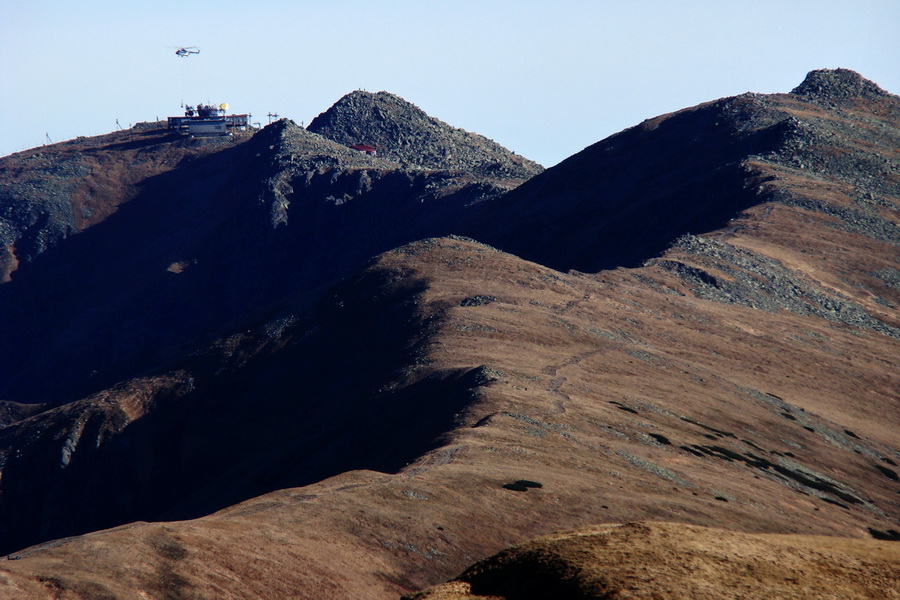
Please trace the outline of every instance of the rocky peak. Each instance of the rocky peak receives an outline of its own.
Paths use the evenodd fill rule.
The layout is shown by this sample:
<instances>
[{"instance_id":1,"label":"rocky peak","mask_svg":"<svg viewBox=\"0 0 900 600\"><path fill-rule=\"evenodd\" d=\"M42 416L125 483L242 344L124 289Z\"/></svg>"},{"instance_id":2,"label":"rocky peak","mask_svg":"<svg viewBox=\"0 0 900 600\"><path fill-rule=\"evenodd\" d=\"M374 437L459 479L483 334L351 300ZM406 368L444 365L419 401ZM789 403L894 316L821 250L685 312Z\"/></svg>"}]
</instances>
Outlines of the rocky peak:
<instances>
[{"instance_id":1,"label":"rocky peak","mask_svg":"<svg viewBox=\"0 0 900 600\"><path fill-rule=\"evenodd\" d=\"M326 115L333 117L356 113L360 115L367 114L374 118L384 118L393 113L406 113L410 118L429 119L430 117L422 109L398 96L385 91L374 93L361 90L357 90L344 96L327 111L319 116L327 119Z\"/></svg>"},{"instance_id":2,"label":"rocky peak","mask_svg":"<svg viewBox=\"0 0 900 600\"><path fill-rule=\"evenodd\" d=\"M397 161L409 168L444 170L463 170L500 179L526 179L542 171L541 166L512 152L493 141L482 136L453 127L429 115L415 105L395 95L384 91L373 93L358 90L345 96L311 122L307 129L345 146L366 145L376 148L378 156Z\"/></svg>"},{"instance_id":3,"label":"rocky peak","mask_svg":"<svg viewBox=\"0 0 900 600\"><path fill-rule=\"evenodd\" d=\"M324 168L373 168L392 169L397 167L396 163L353 150L342 144L303 128L290 119L280 119L264 128L254 136L253 145L256 152L269 157L275 163L282 166L291 165L301 170L314 170Z\"/></svg>"},{"instance_id":4,"label":"rocky peak","mask_svg":"<svg viewBox=\"0 0 900 600\"><path fill-rule=\"evenodd\" d=\"M811 99L829 101L840 100L857 97L870 99L875 98L889 96L890 94L871 81L863 77L858 73L848 69L839 68L837 69L823 69L810 71L802 83L791 91L795 94L805 96Z\"/></svg>"}]
</instances>

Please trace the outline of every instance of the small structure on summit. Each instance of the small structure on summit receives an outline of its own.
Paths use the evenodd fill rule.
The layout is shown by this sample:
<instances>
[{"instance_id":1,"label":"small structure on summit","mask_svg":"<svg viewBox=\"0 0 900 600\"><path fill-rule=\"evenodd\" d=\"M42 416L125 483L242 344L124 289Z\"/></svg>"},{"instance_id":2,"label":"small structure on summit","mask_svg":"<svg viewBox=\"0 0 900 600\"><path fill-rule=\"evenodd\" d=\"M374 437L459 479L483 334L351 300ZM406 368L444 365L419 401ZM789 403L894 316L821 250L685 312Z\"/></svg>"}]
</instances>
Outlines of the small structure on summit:
<instances>
[{"instance_id":1,"label":"small structure on summit","mask_svg":"<svg viewBox=\"0 0 900 600\"><path fill-rule=\"evenodd\" d=\"M357 145L350 146L350 148L373 156L377 156L377 149L372 146L364 144L355 144Z\"/></svg>"},{"instance_id":2,"label":"small structure on summit","mask_svg":"<svg viewBox=\"0 0 900 600\"><path fill-rule=\"evenodd\" d=\"M249 126L250 120L250 114L236 114L226 115L225 111L229 108L227 103L222 103L217 106L209 104L199 104L195 107L190 105L185 107L185 113L183 117L168 117L168 128L193 137L224 136L230 134L230 130L237 127L243 130Z\"/></svg>"}]
</instances>

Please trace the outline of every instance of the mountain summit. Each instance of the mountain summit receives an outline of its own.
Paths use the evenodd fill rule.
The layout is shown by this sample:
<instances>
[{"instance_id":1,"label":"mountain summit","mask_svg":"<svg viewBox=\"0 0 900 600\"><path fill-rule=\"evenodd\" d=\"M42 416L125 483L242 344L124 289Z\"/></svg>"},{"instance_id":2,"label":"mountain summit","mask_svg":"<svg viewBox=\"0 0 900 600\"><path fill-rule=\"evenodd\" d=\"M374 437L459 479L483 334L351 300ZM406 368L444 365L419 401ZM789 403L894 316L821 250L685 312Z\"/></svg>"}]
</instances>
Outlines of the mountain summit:
<instances>
[{"instance_id":1,"label":"mountain summit","mask_svg":"<svg viewBox=\"0 0 900 600\"><path fill-rule=\"evenodd\" d=\"M809 72L803 82L791 91L794 94L822 100L841 100L851 98L862 98L869 99L890 96L890 94L871 81L863 77L857 72L846 69L822 69Z\"/></svg>"},{"instance_id":2,"label":"mountain summit","mask_svg":"<svg viewBox=\"0 0 900 600\"><path fill-rule=\"evenodd\" d=\"M308 126L309 130L347 146L366 145L376 148L379 155L395 160L411 168L450 170L464 170L486 176L524 179L543 171L542 167L536 163L515 154L488 138L453 127L427 114L417 106L393 94L383 91L374 93L358 90L343 97L329 109L315 118Z\"/></svg>"}]
</instances>

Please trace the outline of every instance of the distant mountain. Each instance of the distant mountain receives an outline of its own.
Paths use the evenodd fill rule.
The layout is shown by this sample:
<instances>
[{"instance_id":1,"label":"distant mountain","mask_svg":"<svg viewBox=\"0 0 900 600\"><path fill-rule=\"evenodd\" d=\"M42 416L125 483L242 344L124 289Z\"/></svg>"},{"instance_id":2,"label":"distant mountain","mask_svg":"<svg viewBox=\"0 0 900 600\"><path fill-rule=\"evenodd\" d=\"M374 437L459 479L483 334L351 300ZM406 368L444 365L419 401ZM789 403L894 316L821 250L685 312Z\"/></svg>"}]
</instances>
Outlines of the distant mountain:
<instances>
[{"instance_id":1,"label":"distant mountain","mask_svg":"<svg viewBox=\"0 0 900 600\"><path fill-rule=\"evenodd\" d=\"M308 129L343 145L367 145L376 149L379 155L398 161L407 168L420 168L444 170L461 170L482 176L526 179L544 170L538 164L515 154L483 136L456 128L428 115L418 107L389 92L372 93L358 90L343 97L329 109L315 118L309 125Z\"/></svg>"},{"instance_id":2,"label":"distant mountain","mask_svg":"<svg viewBox=\"0 0 900 600\"><path fill-rule=\"evenodd\" d=\"M851 71L813 71L793 93L727 98L659 117L604 140L523 183L513 171L428 166L380 149L376 156L347 147L363 140L336 141L285 120L162 170L163 153L186 153L194 142L145 135L146 157L160 171L119 196L110 183L108 215L61 237L15 269L0 287L0 397L5 401L0 440L0 552L8 553L0 594L14 597L395 598L450 579L486 556L556 530L607 527L607 538L637 563L561 542L549 569L559 575L612 560L626 577L630 565L679 570L681 564L648 559L645 552L697 543L696 561L744 573L747 554L780 545L735 532L841 536L886 544L897 538L900 461L897 231L900 196L900 100ZM113 166L136 160L138 148L117 145L97 153ZM814 575L822 562L793 556L810 575L797 595L822 596ZM845 539L832 546L837 566L874 551L840 553L857 542ZM622 579L636 593L665 593L650 583ZM362 132L373 112L344 111ZM551 556L538 540L520 557ZM23 167L11 183L44 177ZM672 521L676 525L610 526L635 521ZM715 553L721 537L735 550ZM868 583L879 591L879 566ZM701 526L731 530L718 537ZM772 583L763 572L746 580ZM689 580L670 594L687 595Z\"/></svg>"}]
</instances>

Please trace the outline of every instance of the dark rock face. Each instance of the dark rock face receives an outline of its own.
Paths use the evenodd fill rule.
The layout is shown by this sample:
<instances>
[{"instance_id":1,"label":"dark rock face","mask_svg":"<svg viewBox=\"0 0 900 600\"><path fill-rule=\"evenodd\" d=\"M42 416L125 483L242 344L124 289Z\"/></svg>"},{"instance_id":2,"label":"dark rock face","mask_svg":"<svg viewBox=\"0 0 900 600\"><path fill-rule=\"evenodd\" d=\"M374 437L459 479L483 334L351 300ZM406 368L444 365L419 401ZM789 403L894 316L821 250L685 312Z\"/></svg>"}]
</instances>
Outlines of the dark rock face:
<instances>
[{"instance_id":1,"label":"dark rock face","mask_svg":"<svg viewBox=\"0 0 900 600\"><path fill-rule=\"evenodd\" d=\"M822 69L809 72L803 82L791 91L792 93L821 101L828 101L843 100L851 98L876 98L890 95L875 83L864 78L859 74L851 70L845 69Z\"/></svg>"},{"instance_id":2,"label":"dark rock face","mask_svg":"<svg viewBox=\"0 0 900 600\"><path fill-rule=\"evenodd\" d=\"M375 147L379 155L399 162L406 167L445 170L462 170L484 176L505 179L525 179L543 171L540 165L515 154L483 136L458 129L428 115L418 107L392 94L385 92L372 93L356 91L344 97L328 110L317 117L309 124L309 130L346 146L367 145Z\"/></svg>"}]
</instances>

